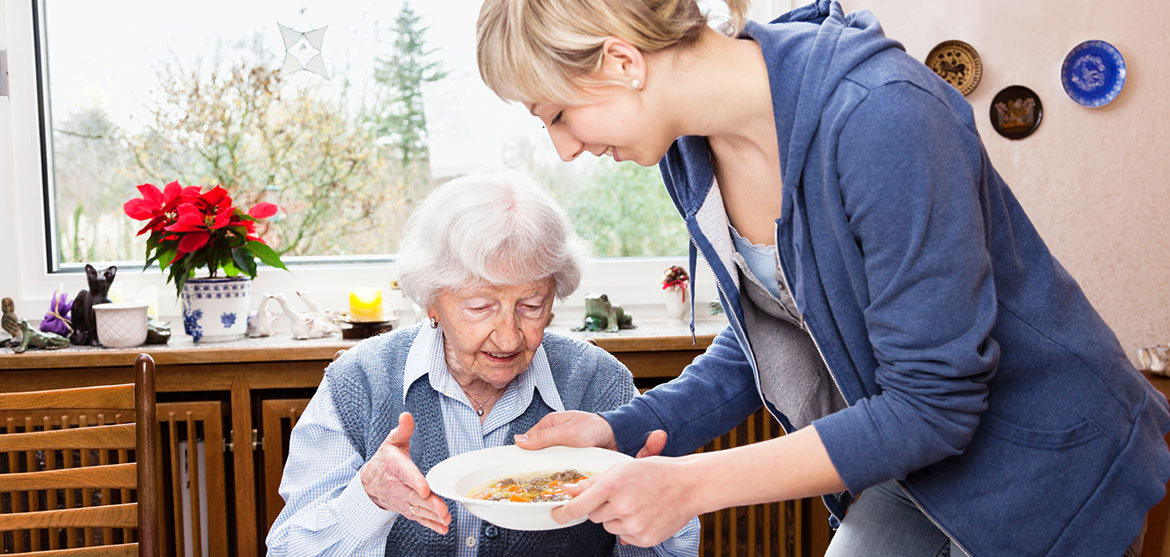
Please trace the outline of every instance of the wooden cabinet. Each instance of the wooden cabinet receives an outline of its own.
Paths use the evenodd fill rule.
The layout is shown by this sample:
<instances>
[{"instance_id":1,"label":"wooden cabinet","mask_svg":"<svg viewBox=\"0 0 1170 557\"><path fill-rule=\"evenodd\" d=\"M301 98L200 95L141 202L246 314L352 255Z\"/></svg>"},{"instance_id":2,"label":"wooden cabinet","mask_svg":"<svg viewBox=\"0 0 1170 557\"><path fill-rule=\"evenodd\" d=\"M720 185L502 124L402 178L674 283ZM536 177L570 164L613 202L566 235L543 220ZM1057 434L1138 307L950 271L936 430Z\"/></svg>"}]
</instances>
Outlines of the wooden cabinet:
<instances>
[{"instance_id":1,"label":"wooden cabinet","mask_svg":"<svg viewBox=\"0 0 1170 557\"><path fill-rule=\"evenodd\" d=\"M262 437L264 502L265 532L272 525L284 506L284 502L278 491L284 465L287 460L290 434L297 420L309 402L310 398L298 399L272 399L260 401L261 427Z\"/></svg>"},{"instance_id":2,"label":"wooden cabinet","mask_svg":"<svg viewBox=\"0 0 1170 557\"><path fill-rule=\"evenodd\" d=\"M224 512L229 506L228 473L223 448L227 439L224 428L225 405L220 401L164 402L157 405L157 413L160 424L161 469L159 473L162 515L158 518L167 526L162 529L161 544L168 555L227 555L229 546L228 513Z\"/></svg>"},{"instance_id":3,"label":"wooden cabinet","mask_svg":"<svg viewBox=\"0 0 1170 557\"><path fill-rule=\"evenodd\" d=\"M37 351L19 355L0 353L0 391L22 391L74 386L132 382L132 361L138 352L149 352L156 361L162 455L163 539L169 555L263 555L265 533L284 505L277 491L287 453L289 434L337 350L351 347L353 342L334 339L299 341L278 338L250 340L221 345L193 346L178 339L168 346L148 346L133 350L81 349L53 352ZM828 513L818 499L728 509L703 516L702 554L732 556L776 555L791 556L822 555L829 541ZM683 325L650 326L612 335L597 333L595 341L632 369L638 388L646 389L674 377L711 342L720 325L701 325L695 344ZM762 411L701 450L719 450L780 436L780 428Z\"/></svg>"}]
</instances>

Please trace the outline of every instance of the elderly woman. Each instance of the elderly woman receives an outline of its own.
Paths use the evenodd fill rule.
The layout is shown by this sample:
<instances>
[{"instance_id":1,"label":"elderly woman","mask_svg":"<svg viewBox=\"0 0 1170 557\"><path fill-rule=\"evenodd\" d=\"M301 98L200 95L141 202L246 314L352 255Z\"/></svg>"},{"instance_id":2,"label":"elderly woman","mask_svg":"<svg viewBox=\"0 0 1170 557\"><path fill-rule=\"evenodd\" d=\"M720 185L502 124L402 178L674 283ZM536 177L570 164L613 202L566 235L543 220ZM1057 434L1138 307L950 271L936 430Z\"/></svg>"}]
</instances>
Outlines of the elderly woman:
<instances>
[{"instance_id":1,"label":"elderly woman","mask_svg":"<svg viewBox=\"0 0 1170 557\"><path fill-rule=\"evenodd\" d=\"M564 298L578 287L583 248L563 211L532 179L517 173L468 176L445 184L430 194L410 220L400 253L403 292L428 312L425 323L361 342L332 364L293 432L280 492L287 504L266 538L270 555L509 555L524 552L542 555L695 555L698 547L698 521L693 520L675 536L650 549L626 545L594 522L546 532L512 531L486 523L431 492L424 476L436 463L459 453L507 444L552 411L579 410L595 412L617 408L637 394L629 371L599 347L544 331L552 318L553 298Z\"/></svg>"}]
</instances>

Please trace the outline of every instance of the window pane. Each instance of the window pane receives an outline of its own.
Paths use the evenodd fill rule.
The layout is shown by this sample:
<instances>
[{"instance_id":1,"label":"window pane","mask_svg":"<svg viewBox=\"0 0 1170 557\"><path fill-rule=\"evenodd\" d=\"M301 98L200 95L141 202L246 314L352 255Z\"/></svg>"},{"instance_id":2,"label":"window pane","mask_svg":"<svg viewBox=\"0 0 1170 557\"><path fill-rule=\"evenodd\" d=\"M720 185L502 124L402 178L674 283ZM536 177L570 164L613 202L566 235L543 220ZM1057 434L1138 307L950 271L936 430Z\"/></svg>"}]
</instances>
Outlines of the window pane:
<instances>
[{"instance_id":1,"label":"window pane","mask_svg":"<svg viewBox=\"0 0 1170 557\"><path fill-rule=\"evenodd\" d=\"M38 14L42 19L42 73L46 81L51 138L49 170L59 265L92 261L140 261L145 243L134 235L141 224L122 214L122 203L136 195L137 184L224 185L240 206L271 200L283 209L262 232L268 242L289 256L393 254L404 218L435 185L467 172L504 166L530 171L540 178L568 210L582 235L594 242L599 256L679 255L686 252L686 234L655 170L586 155L569 165L558 159L540 124L522 105L503 103L481 83L475 61L474 28L480 0L445 0L441 2L230 0L177 3L148 0L42 0Z\"/></svg>"}]
</instances>

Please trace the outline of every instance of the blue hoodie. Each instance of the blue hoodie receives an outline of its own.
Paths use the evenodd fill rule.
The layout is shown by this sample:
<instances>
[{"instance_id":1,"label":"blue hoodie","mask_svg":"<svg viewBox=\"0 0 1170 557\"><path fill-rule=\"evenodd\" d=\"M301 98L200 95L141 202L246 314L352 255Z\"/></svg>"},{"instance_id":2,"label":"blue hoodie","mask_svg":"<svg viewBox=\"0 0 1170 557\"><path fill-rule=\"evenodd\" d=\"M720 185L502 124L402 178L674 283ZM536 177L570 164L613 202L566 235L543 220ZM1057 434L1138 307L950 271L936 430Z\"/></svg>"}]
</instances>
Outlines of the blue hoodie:
<instances>
[{"instance_id":1,"label":"blue hoodie","mask_svg":"<svg viewBox=\"0 0 1170 557\"><path fill-rule=\"evenodd\" d=\"M744 35L760 45L767 66L779 143L783 204L775 225L782 274L833 382L850 406L812 422L850 493L825 498L831 512L840 519L851 497L868 487L892 478L949 538L970 555L1120 555L1138 535L1145 512L1163 497L1170 472L1170 452L1163 437L1170 429L1167 401L1132 367L1115 336L1049 250L989 160L964 97L886 37L870 12L844 15L838 3L821 0L764 25L749 22ZM692 236L692 277L696 251L710 264L731 324L680 377L603 416L612 424L620 450L635 453L650 430L668 431L667 455L685 454L731 429L762 404L789 430L792 424L762 389L737 284L715 245L726 245L726 216L713 220L711 207L719 204L708 145L704 137L680 137L659 164L667 187Z\"/></svg>"}]
</instances>

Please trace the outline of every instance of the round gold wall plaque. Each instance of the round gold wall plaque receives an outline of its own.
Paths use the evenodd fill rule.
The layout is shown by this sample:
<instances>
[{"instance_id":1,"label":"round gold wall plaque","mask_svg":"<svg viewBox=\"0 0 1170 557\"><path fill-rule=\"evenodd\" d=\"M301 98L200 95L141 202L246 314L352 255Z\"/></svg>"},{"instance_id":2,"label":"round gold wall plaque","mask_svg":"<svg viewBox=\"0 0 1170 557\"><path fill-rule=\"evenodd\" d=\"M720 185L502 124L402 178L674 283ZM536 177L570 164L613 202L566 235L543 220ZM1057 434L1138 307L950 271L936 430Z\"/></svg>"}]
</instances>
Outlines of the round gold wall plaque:
<instances>
[{"instance_id":1,"label":"round gold wall plaque","mask_svg":"<svg viewBox=\"0 0 1170 557\"><path fill-rule=\"evenodd\" d=\"M946 81L957 89L964 95L970 94L976 87L980 80L982 71L981 60L977 52L967 43L957 40L949 40L939 44L932 49L925 60L925 64Z\"/></svg>"}]
</instances>

